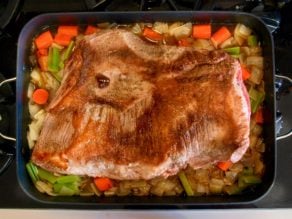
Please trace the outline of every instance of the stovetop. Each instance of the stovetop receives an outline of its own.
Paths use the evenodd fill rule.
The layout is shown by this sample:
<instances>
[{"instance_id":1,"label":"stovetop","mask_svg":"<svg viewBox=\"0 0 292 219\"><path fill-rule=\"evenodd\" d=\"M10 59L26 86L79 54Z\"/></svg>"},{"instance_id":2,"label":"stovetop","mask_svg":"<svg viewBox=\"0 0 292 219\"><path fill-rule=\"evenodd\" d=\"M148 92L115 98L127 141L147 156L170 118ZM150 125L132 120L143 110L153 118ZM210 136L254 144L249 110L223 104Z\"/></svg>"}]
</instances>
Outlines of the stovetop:
<instances>
[{"instance_id":1,"label":"stovetop","mask_svg":"<svg viewBox=\"0 0 292 219\"><path fill-rule=\"evenodd\" d=\"M213 0L42 0L41 3L37 0L1 0L0 5L0 81L8 78L15 77L16 71L16 55L18 35L25 23L36 15L49 12L82 11L137 11L158 10L162 11L177 10L219 10L244 11L260 16L265 22L274 36L275 50L275 54L277 74L284 75L291 78L292 74L292 64L291 60L292 54L292 24L290 24L292 7L290 0L223 0L219 1ZM49 205L35 201L24 193L17 182L14 143L0 138L0 208L87 208L87 206L75 206ZM272 188L265 197L251 205L243 205L233 206L236 208L292 208L292 190L290 189L292 184L292 137L277 142L277 174L276 179ZM11 136L15 136L15 83L0 89L0 131ZM277 128L281 134L291 130L292 122L292 116L291 85L282 80L276 82L278 118Z\"/></svg>"}]
</instances>

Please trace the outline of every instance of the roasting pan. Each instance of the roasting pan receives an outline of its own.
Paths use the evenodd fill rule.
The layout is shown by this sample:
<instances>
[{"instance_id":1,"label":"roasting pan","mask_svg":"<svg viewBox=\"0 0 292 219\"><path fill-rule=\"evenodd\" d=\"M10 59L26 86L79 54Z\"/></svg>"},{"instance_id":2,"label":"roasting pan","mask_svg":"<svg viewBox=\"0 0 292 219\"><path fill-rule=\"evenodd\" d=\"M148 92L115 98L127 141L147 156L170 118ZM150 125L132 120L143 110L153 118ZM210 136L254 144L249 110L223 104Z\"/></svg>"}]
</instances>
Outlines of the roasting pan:
<instances>
[{"instance_id":1,"label":"roasting pan","mask_svg":"<svg viewBox=\"0 0 292 219\"><path fill-rule=\"evenodd\" d=\"M26 194L37 201L49 204L59 204L63 207L75 205L86 206L94 209L133 208L201 208L228 207L251 204L256 202L268 193L274 182L276 171L276 145L275 122L275 95L274 82L275 78L274 69L274 64L273 43L271 34L263 22L257 17L247 13L231 12L194 12L196 11L176 12L101 12L63 13L45 14L35 17L24 26L20 34L18 42L17 61L17 83L16 87L17 91L16 103L17 109L16 121L17 173L19 184ZM37 191L26 172L25 165L29 161L30 153L26 137L27 129L30 118L27 105L28 99L26 95L29 81L29 73L31 69L29 62L29 55L33 38L44 29L49 27L63 24L72 25L76 25L94 24L102 22L130 23L137 22L153 22L156 21L163 21L167 22L182 21L194 21L200 23L207 23L231 25L239 22L248 26L254 30L262 42L265 72L264 76L266 96L265 102L265 106L269 113L265 117L266 122L264 126L263 135L266 146L266 151L264 155L264 162L266 166L266 170L262 184L239 195L232 196L220 195L197 197L185 197L184 196L174 197L85 197L76 196L70 197L52 197Z\"/></svg>"}]
</instances>

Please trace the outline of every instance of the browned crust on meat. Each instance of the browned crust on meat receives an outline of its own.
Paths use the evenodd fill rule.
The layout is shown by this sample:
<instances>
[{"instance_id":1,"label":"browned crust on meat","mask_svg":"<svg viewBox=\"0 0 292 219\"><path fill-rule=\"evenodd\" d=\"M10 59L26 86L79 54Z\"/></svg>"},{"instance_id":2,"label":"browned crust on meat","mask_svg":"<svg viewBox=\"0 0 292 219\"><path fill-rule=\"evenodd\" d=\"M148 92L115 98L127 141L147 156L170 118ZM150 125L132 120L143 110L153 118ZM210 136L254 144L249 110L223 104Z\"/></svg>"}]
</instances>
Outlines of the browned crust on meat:
<instances>
[{"instance_id":1,"label":"browned crust on meat","mask_svg":"<svg viewBox=\"0 0 292 219\"><path fill-rule=\"evenodd\" d=\"M65 67L65 76L61 86L48 108L48 113L38 141L32 155L33 162L49 170L62 173L84 174L95 176L106 176L118 179L134 179L143 178L148 179L160 175L172 175L188 164L196 168L222 160L228 160L238 148L242 148L233 160L238 160L248 147L249 120L248 101L245 101L241 90L245 88L238 83L239 65L237 61L221 51L208 52L199 52L192 49L169 46L155 46L147 44L129 32L122 30L113 30L88 37L80 42ZM99 88L96 79L96 74L103 74L110 79L110 83L105 87ZM129 174L123 170L129 166ZM116 40L111 42L110 37Z\"/></svg>"}]
</instances>

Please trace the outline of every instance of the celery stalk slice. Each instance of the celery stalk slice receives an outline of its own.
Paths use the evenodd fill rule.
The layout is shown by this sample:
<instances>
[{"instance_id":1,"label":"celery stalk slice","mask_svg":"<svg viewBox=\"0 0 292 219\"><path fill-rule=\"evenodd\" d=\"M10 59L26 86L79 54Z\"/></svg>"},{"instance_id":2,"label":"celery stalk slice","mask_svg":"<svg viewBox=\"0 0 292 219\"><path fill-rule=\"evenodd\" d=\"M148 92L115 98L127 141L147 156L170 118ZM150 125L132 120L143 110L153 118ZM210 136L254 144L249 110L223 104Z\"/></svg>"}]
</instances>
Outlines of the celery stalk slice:
<instances>
[{"instance_id":1,"label":"celery stalk slice","mask_svg":"<svg viewBox=\"0 0 292 219\"><path fill-rule=\"evenodd\" d=\"M45 180L53 184L57 181L58 177L55 176L51 173L43 169L39 168L38 169L38 174L40 179Z\"/></svg>"},{"instance_id":2,"label":"celery stalk slice","mask_svg":"<svg viewBox=\"0 0 292 219\"><path fill-rule=\"evenodd\" d=\"M188 197L189 196L194 196L194 193L185 174L184 172L180 172L178 175L181 182Z\"/></svg>"},{"instance_id":3,"label":"celery stalk slice","mask_svg":"<svg viewBox=\"0 0 292 219\"><path fill-rule=\"evenodd\" d=\"M81 180L82 179L78 176L74 175L68 175L66 176L61 176L57 178L56 183L62 184L69 183L80 182Z\"/></svg>"},{"instance_id":4,"label":"celery stalk slice","mask_svg":"<svg viewBox=\"0 0 292 219\"><path fill-rule=\"evenodd\" d=\"M229 48L224 48L224 51L230 54L231 55L239 55L240 53L240 47L233 47Z\"/></svg>"}]
</instances>

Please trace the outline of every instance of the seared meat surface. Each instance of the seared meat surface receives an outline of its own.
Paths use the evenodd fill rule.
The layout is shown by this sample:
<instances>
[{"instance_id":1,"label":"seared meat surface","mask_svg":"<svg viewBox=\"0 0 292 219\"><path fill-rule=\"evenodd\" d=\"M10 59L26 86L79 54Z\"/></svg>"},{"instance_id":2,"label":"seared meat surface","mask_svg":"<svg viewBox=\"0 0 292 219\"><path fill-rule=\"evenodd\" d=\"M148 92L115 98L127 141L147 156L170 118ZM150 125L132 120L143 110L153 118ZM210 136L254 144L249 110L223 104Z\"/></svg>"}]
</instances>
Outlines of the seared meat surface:
<instances>
[{"instance_id":1,"label":"seared meat surface","mask_svg":"<svg viewBox=\"0 0 292 219\"><path fill-rule=\"evenodd\" d=\"M78 43L70 59L66 64L64 71L64 77L60 88L47 109L47 113L40 136L33 150L32 159L34 163L48 170L59 173L109 177L115 179L149 179L159 176L166 176L173 175L188 165L194 168L199 168L209 164L227 160L234 162L240 160L249 145L249 125L250 119L249 100L241 78L241 70L238 61L221 51L197 51L192 48L150 44L127 30L117 29L103 31L86 37Z\"/></svg>"}]
</instances>

